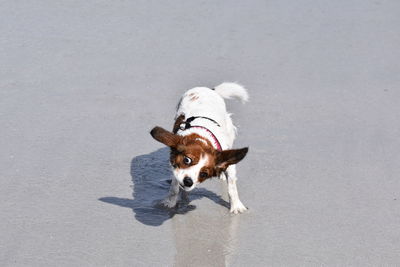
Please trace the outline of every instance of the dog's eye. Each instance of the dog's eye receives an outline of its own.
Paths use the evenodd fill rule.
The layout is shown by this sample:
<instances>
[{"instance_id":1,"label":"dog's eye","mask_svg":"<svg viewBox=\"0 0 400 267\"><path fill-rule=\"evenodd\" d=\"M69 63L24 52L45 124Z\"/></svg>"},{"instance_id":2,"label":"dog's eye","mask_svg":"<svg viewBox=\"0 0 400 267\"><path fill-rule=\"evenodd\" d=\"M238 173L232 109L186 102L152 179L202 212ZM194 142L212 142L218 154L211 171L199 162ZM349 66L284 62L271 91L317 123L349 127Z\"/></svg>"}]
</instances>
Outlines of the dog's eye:
<instances>
[{"instance_id":1,"label":"dog's eye","mask_svg":"<svg viewBox=\"0 0 400 267\"><path fill-rule=\"evenodd\" d=\"M207 178L208 176L209 175L205 172L200 172L199 176L201 177L199 178Z\"/></svg>"},{"instance_id":2,"label":"dog's eye","mask_svg":"<svg viewBox=\"0 0 400 267\"><path fill-rule=\"evenodd\" d=\"M192 161L192 159L188 157L185 156L183 160L183 161L186 165L190 165Z\"/></svg>"}]
</instances>

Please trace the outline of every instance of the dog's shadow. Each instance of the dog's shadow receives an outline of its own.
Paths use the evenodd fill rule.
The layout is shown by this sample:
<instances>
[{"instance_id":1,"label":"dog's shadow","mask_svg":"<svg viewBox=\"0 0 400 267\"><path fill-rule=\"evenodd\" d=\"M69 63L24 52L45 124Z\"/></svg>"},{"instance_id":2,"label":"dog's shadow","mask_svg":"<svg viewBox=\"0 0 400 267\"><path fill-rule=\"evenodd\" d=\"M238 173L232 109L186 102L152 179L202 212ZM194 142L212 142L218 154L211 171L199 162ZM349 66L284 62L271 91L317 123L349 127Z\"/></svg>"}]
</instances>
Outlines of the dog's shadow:
<instances>
[{"instance_id":1,"label":"dog's shadow","mask_svg":"<svg viewBox=\"0 0 400 267\"><path fill-rule=\"evenodd\" d=\"M132 159L131 164L130 173L132 177L133 187L133 199L120 198L116 197L102 197L99 200L104 202L132 209L137 220L145 225L154 226L160 226L167 220L171 218L176 214L185 214L195 209L197 206L189 204L191 201L205 197L225 207L229 207L229 204L218 195L204 188L198 188L190 192L188 199L179 201L176 207L170 209L165 207L161 204L161 200L165 198L168 194L172 176L173 175L169 164L169 148L163 148L151 153L138 156Z\"/></svg>"}]
</instances>

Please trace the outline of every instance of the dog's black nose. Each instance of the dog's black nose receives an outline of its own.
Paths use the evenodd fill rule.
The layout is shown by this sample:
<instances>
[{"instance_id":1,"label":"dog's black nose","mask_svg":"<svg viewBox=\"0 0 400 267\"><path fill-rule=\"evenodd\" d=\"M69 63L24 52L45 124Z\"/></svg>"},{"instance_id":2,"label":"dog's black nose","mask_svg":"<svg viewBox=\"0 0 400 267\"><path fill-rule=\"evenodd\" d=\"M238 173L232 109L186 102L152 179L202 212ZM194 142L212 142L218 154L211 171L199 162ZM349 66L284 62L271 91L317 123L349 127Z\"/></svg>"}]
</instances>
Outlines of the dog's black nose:
<instances>
[{"instance_id":1,"label":"dog's black nose","mask_svg":"<svg viewBox=\"0 0 400 267\"><path fill-rule=\"evenodd\" d=\"M187 187L191 187L193 184L193 182L191 178L187 177L186 176L183 180L184 185Z\"/></svg>"}]
</instances>

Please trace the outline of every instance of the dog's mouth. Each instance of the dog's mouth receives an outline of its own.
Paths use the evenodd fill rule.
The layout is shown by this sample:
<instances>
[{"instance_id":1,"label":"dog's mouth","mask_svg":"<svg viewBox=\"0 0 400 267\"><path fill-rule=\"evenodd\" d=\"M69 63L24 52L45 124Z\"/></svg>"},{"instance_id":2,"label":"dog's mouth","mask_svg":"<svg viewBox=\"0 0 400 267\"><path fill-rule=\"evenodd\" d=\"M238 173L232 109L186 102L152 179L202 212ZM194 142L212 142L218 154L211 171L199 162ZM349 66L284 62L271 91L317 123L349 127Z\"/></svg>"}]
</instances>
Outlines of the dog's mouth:
<instances>
[{"instance_id":1,"label":"dog's mouth","mask_svg":"<svg viewBox=\"0 0 400 267\"><path fill-rule=\"evenodd\" d=\"M185 186L180 183L179 182L179 187L183 190L187 192L188 192L194 189L195 185L193 185L189 187Z\"/></svg>"}]
</instances>

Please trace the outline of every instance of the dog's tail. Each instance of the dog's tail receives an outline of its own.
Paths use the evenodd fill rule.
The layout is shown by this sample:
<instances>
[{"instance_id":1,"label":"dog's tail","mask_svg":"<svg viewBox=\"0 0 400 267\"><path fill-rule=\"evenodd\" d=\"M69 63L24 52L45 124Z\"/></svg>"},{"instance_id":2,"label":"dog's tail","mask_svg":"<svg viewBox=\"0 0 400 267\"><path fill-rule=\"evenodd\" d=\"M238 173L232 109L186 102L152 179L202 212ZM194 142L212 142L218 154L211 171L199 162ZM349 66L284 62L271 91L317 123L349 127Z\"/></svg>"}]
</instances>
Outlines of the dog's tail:
<instances>
[{"instance_id":1,"label":"dog's tail","mask_svg":"<svg viewBox=\"0 0 400 267\"><path fill-rule=\"evenodd\" d=\"M235 98L239 100L243 103L247 102L249 100L249 96L246 89L241 85L237 83L227 82L225 82L215 87L214 90L222 97L228 99Z\"/></svg>"}]
</instances>

